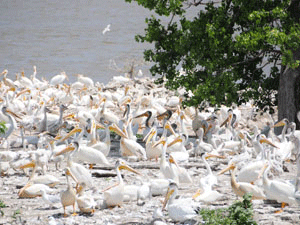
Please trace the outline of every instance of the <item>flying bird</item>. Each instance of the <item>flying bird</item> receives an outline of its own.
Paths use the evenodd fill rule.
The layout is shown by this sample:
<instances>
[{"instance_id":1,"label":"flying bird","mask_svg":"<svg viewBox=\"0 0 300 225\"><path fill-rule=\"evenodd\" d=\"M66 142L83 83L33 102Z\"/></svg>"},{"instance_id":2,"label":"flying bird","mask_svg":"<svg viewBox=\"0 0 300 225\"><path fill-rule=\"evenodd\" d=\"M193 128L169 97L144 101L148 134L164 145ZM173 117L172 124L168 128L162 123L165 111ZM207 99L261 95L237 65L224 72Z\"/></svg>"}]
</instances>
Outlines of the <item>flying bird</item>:
<instances>
[{"instance_id":1,"label":"flying bird","mask_svg":"<svg viewBox=\"0 0 300 225\"><path fill-rule=\"evenodd\" d=\"M112 25L108 24L104 30L103 28L102 34L104 35L106 32L110 31L110 26Z\"/></svg>"}]
</instances>

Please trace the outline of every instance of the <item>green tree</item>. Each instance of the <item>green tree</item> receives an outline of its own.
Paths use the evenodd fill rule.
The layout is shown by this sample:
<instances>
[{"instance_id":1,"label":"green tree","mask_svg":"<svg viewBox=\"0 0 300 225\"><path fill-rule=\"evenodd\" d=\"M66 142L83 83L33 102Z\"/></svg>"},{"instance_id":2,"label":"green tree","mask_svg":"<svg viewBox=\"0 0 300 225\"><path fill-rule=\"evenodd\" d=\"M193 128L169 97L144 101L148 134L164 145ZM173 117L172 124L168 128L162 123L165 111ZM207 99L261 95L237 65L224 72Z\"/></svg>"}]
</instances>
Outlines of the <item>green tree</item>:
<instances>
[{"instance_id":1,"label":"green tree","mask_svg":"<svg viewBox=\"0 0 300 225\"><path fill-rule=\"evenodd\" d=\"M299 61L300 57L300 32L299 19L300 13L299 0L224 0L214 1L192 0L135 0L138 4L156 13L150 18L146 18L147 27L144 35L136 35L136 41L154 43L154 48L143 51L145 60L154 63L150 70L153 75L160 75L157 82L165 82L167 87L173 89L183 87L192 91L193 96L186 94L185 105L198 105L205 100L214 105L237 103L239 105L252 99L256 105L262 109L267 106L271 109L278 105L279 119L285 117L292 121L296 121L296 114L300 107L300 87L299 83L300 75ZM196 12L191 20L190 12ZM163 17L168 19L168 23L165 23ZM180 74L181 66L184 72ZM124 0L131 3L133 0Z\"/></svg>"}]
</instances>

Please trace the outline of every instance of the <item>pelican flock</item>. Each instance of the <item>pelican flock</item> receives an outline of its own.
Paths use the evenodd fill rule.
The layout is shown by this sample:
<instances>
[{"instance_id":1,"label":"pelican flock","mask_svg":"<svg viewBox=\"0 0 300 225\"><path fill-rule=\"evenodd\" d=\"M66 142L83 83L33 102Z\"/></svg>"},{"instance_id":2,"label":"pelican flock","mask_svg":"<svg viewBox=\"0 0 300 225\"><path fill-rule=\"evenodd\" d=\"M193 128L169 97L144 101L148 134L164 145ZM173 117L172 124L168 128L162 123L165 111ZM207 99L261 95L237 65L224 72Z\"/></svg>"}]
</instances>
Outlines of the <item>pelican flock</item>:
<instances>
[{"instance_id":1,"label":"pelican flock","mask_svg":"<svg viewBox=\"0 0 300 225\"><path fill-rule=\"evenodd\" d=\"M0 75L0 121L5 123L6 129L0 136L0 167L1 181L0 200L8 206L1 211L0 223L25 223L22 219L31 224L70 224L74 223L89 224L96 222L100 224L131 224L135 223L148 224L151 220L169 224L183 223L188 220L202 221L197 211L202 208L212 209L226 207L249 191L253 194L254 218L258 221L268 221L264 224L281 222L281 215L287 216L291 212L299 214L300 136L294 122L285 119L276 123L276 115L262 114L254 114L255 110L250 103L237 107L211 106L207 103L200 104L204 111L194 107L184 107L182 103L184 90L171 91L147 77L131 78L116 76L106 85L94 81L87 76L76 74L77 80L72 84L65 72L54 76L49 80L41 79L34 65L33 75L29 76L23 72L14 80L6 68ZM14 221L8 210L20 210L20 221ZM276 136L275 128L283 126L281 134ZM297 223L296 219L290 217L291 223Z\"/></svg>"}]
</instances>

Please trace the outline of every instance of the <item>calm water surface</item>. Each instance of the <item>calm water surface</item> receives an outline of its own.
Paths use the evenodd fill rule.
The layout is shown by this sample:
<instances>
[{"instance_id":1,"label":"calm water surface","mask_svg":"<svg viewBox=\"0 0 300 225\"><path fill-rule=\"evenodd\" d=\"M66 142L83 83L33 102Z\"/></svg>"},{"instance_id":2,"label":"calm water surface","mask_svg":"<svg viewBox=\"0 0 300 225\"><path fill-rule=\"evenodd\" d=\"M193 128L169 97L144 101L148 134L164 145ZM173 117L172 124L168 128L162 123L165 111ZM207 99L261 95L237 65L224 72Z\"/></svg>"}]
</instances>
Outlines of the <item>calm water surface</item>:
<instances>
[{"instance_id":1,"label":"calm water surface","mask_svg":"<svg viewBox=\"0 0 300 225\"><path fill-rule=\"evenodd\" d=\"M78 73L88 75L96 81L106 83L115 75L123 74L125 70L124 66L130 64L133 59L141 64L144 49L152 46L148 44L137 43L134 39L135 34L143 34L146 26L144 22L145 17L150 15L149 11L134 3L129 4L122 0L89 0L85 1L57 0L46 1L36 0L2 0L0 11L0 72L4 69L9 69L8 77L15 78L15 74L24 70L27 76L31 75L33 71L33 65L36 65L38 71L37 78L45 77L48 79L64 70L69 75L71 82L76 79L73 75ZM117 66L122 72L113 69L109 66L111 59L115 61ZM143 69L144 74L150 74L146 71L149 66L144 64L137 67L137 69ZM103 35L102 30L109 24L111 24L111 31Z\"/></svg>"}]
</instances>

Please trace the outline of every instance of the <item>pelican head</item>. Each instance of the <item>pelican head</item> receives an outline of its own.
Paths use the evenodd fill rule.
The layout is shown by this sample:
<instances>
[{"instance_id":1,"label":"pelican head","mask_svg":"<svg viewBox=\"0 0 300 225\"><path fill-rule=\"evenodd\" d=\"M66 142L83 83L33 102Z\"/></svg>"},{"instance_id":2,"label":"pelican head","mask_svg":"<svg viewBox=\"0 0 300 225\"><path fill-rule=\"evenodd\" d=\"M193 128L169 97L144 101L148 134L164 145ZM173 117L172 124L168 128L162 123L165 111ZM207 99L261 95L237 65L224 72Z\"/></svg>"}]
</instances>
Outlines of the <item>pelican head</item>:
<instances>
[{"instance_id":1,"label":"pelican head","mask_svg":"<svg viewBox=\"0 0 300 225\"><path fill-rule=\"evenodd\" d=\"M164 210L168 202L172 199L176 197L178 191L178 187L176 183L173 181L171 181L168 188L166 196L164 200L162 210Z\"/></svg>"},{"instance_id":2,"label":"pelican head","mask_svg":"<svg viewBox=\"0 0 300 225\"><path fill-rule=\"evenodd\" d=\"M235 163L231 163L228 167L219 172L218 175L224 174L226 172L230 170L234 170L236 167Z\"/></svg>"},{"instance_id":3,"label":"pelican head","mask_svg":"<svg viewBox=\"0 0 300 225\"><path fill-rule=\"evenodd\" d=\"M36 166L36 164L34 160L30 162L19 167L19 169L21 169L32 168Z\"/></svg>"},{"instance_id":4,"label":"pelican head","mask_svg":"<svg viewBox=\"0 0 300 225\"><path fill-rule=\"evenodd\" d=\"M137 171L128 165L127 164L124 160L120 159L119 158L116 162L116 163L115 167L120 170L123 170L124 169L137 174L140 175L141 175L141 173Z\"/></svg>"},{"instance_id":5,"label":"pelican head","mask_svg":"<svg viewBox=\"0 0 300 225\"><path fill-rule=\"evenodd\" d=\"M74 142L72 143L71 143L62 150L54 155L55 157L66 153L72 151L73 151L79 147L79 146L78 142Z\"/></svg>"}]
</instances>

